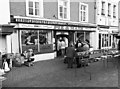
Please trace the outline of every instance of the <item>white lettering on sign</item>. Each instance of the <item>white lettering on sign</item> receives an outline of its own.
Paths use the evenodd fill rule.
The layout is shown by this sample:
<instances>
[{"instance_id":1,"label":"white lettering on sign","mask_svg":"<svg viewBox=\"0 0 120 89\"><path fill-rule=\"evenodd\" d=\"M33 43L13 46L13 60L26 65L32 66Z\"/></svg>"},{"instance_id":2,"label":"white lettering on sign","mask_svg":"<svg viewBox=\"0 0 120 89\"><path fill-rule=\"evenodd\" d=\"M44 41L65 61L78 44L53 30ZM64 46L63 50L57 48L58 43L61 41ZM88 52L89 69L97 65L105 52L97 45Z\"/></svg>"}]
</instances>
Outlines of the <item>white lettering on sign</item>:
<instances>
[{"instance_id":1,"label":"white lettering on sign","mask_svg":"<svg viewBox=\"0 0 120 89\"><path fill-rule=\"evenodd\" d=\"M54 26L50 25L38 25L34 24L36 25L32 24L20 24L19 23L18 28L34 28L47 29L54 29Z\"/></svg>"},{"instance_id":2,"label":"white lettering on sign","mask_svg":"<svg viewBox=\"0 0 120 89\"><path fill-rule=\"evenodd\" d=\"M65 30L82 30L84 29L80 27L76 27L66 26L54 26L54 29Z\"/></svg>"}]
</instances>

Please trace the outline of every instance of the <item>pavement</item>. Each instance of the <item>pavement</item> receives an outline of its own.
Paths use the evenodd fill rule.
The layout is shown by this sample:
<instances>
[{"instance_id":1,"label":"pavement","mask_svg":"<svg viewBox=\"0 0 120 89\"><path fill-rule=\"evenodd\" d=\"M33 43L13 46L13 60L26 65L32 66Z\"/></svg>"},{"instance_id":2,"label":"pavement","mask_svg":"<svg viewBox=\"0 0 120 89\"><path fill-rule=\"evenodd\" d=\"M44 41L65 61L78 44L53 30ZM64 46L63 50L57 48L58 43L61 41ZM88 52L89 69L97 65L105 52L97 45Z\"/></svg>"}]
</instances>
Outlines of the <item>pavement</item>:
<instances>
[{"instance_id":1,"label":"pavement","mask_svg":"<svg viewBox=\"0 0 120 89\"><path fill-rule=\"evenodd\" d=\"M74 65L74 68L70 69L67 68L67 64L64 64L62 58L57 58L49 60L41 61L34 63L34 66L29 67L25 66L19 67L14 67L10 72L5 75L4 75L7 79L2 83L2 87L118 87L118 71L119 67L117 68L114 63L109 63L108 67L104 66L102 61L95 62L90 64L88 67L84 68L76 68L76 65ZM91 75L91 81L90 78L90 73ZM120 59L118 58L117 58L115 59Z\"/></svg>"}]
</instances>

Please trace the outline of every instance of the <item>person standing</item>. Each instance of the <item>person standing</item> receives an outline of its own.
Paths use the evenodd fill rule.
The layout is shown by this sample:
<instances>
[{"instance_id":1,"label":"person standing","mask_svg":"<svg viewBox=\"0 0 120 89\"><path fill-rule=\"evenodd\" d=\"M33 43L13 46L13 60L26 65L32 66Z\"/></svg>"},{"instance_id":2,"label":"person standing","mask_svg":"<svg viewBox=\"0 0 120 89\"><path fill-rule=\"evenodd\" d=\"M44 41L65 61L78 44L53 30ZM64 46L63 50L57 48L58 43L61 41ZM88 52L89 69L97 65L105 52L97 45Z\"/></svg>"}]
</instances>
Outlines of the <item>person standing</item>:
<instances>
[{"instance_id":1,"label":"person standing","mask_svg":"<svg viewBox=\"0 0 120 89\"><path fill-rule=\"evenodd\" d=\"M61 54L61 39L62 38L58 39L57 44L57 46L58 56L62 55Z\"/></svg>"},{"instance_id":2,"label":"person standing","mask_svg":"<svg viewBox=\"0 0 120 89\"><path fill-rule=\"evenodd\" d=\"M61 45L61 56L64 57L65 51L65 46L66 48L65 42L62 38Z\"/></svg>"},{"instance_id":3,"label":"person standing","mask_svg":"<svg viewBox=\"0 0 120 89\"><path fill-rule=\"evenodd\" d=\"M66 55L68 63L68 68L72 68L73 66L73 62L75 55L75 49L72 42L71 44L70 42L69 47L67 47L66 51Z\"/></svg>"},{"instance_id":4,"label":"person standing","mask_svg":"<svg viewBox=\"0 0 120 89\"><path fill-rule=\"evenodd\" d=\"M68 38L64 37L65 45L65 55L66 53L66 49L68 46Z\"/></svg>"}]
</instances>

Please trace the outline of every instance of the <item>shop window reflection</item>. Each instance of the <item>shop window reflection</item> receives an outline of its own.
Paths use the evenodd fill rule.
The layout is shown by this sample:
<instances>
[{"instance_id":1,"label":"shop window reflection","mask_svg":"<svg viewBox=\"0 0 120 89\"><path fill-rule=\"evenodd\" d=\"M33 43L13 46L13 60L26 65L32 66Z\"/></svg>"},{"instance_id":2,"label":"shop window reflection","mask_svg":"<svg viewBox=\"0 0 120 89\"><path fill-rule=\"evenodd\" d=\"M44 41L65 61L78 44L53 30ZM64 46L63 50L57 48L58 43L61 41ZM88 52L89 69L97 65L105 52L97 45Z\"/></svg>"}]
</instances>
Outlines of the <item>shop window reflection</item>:
<instances>
[{"instance_id":1,"label":"shop window reflection","mask_svg":"<svg viewBox=\"0 0 120 89\"><path fill-rule=\"evenodd\" d=\"M52 39L51 41L52 37L51 39L52 35L51 37L51 31L41 30L21 30L21 38L22 48L22 52L27 51L29 49L33 49L35 53L42 52L47 52L52 50L53 49L52 46L52 41L51 43Z\"/></svg>"}]
</instances>

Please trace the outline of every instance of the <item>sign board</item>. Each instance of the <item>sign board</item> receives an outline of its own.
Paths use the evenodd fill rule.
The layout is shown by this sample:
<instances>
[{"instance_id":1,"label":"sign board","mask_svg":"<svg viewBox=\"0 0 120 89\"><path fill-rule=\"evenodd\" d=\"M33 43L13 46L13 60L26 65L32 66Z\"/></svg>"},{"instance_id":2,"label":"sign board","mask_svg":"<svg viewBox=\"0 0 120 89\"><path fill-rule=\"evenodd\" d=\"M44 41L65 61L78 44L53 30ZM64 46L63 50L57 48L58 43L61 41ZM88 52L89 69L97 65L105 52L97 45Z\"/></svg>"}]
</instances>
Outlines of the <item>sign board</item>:
<instances>
[{"instance_id":1,"label":"sign board","mask_svg":"<svg viewBox=\"0 0 120 89\"><path fill-rule=\"evenodd\" d=\"M28 28L41 29L54 29L54 26L50 25L43 25L31 24L19 24L14 27L16 28Z\"/></svg>"}]
</instances>

